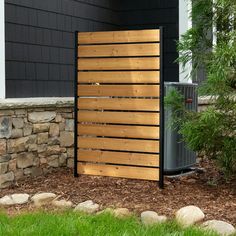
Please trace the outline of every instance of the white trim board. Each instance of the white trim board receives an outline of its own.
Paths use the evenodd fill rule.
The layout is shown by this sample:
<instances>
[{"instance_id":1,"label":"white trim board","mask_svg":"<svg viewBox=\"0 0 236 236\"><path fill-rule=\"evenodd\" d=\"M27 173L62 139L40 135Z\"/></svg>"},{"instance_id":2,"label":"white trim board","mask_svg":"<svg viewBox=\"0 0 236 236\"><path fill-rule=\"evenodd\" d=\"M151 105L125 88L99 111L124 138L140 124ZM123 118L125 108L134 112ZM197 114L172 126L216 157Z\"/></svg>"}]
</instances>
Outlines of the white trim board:
<instances>
[{"instance_id":1,"label":"white trim board","mask_svg":"<svg viewBox=\"0 0 236 236\"><path fill-rule=\"evenodd\" d=\"M192 27L192 21L190 17L190 14L192 6L192 0L179 0L179 40L183 34L187 32L186 31ZM192 67L192 63L190 61L186 67L184 71L183 72L183 68L181 64L179 66L179 82L192 83L192 80L189 75L190 75Z\"/></svg>"},{"instance_id":2,"label":"white trim board","mask_svg":"<svg viewBox=\"0 0 236 236\"><path fill-rule=\"evenodd\" d=\"M5 16L4 9L5 1L1 0L0 3L0 98L5 98L6 94L5 75Z\"/></svg>"}]
</instances>

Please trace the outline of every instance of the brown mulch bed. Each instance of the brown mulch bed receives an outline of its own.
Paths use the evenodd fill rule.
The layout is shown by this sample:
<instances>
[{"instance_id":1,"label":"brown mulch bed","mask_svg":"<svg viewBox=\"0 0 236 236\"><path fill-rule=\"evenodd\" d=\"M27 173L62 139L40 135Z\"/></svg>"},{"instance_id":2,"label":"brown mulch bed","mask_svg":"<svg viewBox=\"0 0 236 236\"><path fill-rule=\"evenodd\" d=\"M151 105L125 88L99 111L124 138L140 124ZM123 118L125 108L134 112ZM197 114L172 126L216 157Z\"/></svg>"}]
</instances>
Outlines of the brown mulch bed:
<instances>
[{"instance_id":1,"label":"brown mulch bed","mask_svg":"<svg viewBox=\"0 0 236 236\"><path fill-rule=\"evenodd\" d=\"M187 205L195 205L201 208L206 215L206 219L217 219L224 220L236 225L236 181L233 180L226 183L218 172L216 172L208 162L204 160L203 164L205 171L201 172L197 172L186 177L176 178L172 179L166 178L165 183L165 189L159 189L157 182L104 177L82 176L78 178L74 178L71 170L65 169L39 177L29 178L22 181L18 182L16 186L1 190L0 197L7 194L18 193L23 193L34 194L40 192L52 192L59 195L63 198L71 200L74 204L90 199L100 204L103 208L108 207L125 207L139 214L142 210L153 210L166 215L172 217L175 211L180 208ZM32 206L29 204L25 206L9 207L7 211L14 214L20 210L31 210Z\"/></svg>"}]
</instances>

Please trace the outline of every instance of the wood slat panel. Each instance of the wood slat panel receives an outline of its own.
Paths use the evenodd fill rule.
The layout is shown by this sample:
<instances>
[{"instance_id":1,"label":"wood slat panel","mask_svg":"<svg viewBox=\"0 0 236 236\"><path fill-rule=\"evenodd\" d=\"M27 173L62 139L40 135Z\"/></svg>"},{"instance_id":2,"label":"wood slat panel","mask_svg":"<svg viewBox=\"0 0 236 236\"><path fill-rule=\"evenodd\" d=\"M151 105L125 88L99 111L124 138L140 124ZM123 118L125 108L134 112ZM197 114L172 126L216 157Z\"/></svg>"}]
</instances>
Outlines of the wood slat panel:
<instances>
[{"instance_id":1,"label":"wood slat panel","mask_svg":"<svg viewBox=\"0 0 236 236\"><path fill-rule=\"evenodd\" d=\"M159 151L159 141L147 140L143 140L125 139L105 138L94 138L82 137L78 137L78 148L82 148L112 150L124 151L139 152L158 153Z\"/></svg>"},{"instance_id":2,"label":"wood slat panel","mask_svg":"<svg viewBox=\"0 0 236 236\"><path fill-rule=\"evenodd\" d=\"M111 165L100 165L92 164L78 163L78 173L81 174L93 175L104 176L119 177L136 179L153 180L158 181L159 179L159 169L154 168L136 167L123 166Z\"/></svg>"},{"instance_id":3,"label":"wood slat panel","mask_svg":"<svg viewBox=\"0 0 236 236\"><path fill-rule=\"evenodd\" d=\"M82 109L105 110L123 110L142 111L160 111L160 103L159 99L136 99L116 98L79 98L78 101L78 109Z\"/></svg>"},{"instance_id":4,"label":"wood slat panel","mask_svg":"<svg viewBox=\"0 0 236 236\"><path fill-rule=\"evenodd\" d=\"M88 58L78 59L78 70L116 70L156 70L160 69L160 61L158 57L146 57L144 58Z\"/></svg>"},{"instance_id":5,"label":"wood slat panel","mask_svg":"<svg viewBox=\"0 0 236 236\"><path fill-rule=\"evenodd\" d=\"M157 154L144 154L136 153L116 152L107 151L87 150L78 150L78 161L90 162L107 163L114 164L133 165L142 166L159 167L159 155Z\"/></svg>"},{"instance_id":6,"label":"wood slat panel","mask_svg":"<svg viewBox=\"0 0 236 236\"><path fill-rule=\"evenodd\" d=\"M137 97L159 97L160 95L160 86L158 85L118 85L120 86L112 85L78 85L78 96L97 96L99 97L110 96Z\"/></svg>"},{"instance_id":7,"label":"wood slat panel","mask_svg":"<svg viewBox=\"0 0 236 236\"><path fill-rule=\"evenodd\" d=\"M82 32L78 33L78 44L96 44L115 43L119 43L140 42L156 42L160 41L160 30L156 29L152 30L142 30L122 31L116 31L96 32Z\"/></svg>"},{"instance_id":8,"label":"wood slat panel","mask_svg":"<svg viewBox=\"0 0 236 236\"><path fill-rule=\"evenodd\" d=\"M155 139L159 139L159 127L136 126L112 125L91 125L79 124L78 127L78 135L86 135L101 136L112 137L133 138L138 138Z\"/></svg>"},{"instance_id":9,"label":"wood slat panel","mask_svg":"<svg viewBox=\"0 0 236 236\"><path fill-rule=\"evenodd\" d=\"M152 44L148 43L150 44L134 44L106 45L91 45L87 46L83 45L78 47L78 56L81 57L112 57L133 56L159 56L160 54L160 44L154 43Z\"/></svg>"},{"instance_id":10,"label":"wood slat panel","mask_svg":"<svg viewBox=\"0 0 236 236\"><path fill-rule=\"evenodd\" d=\"M107 71L105 72L78 72L78 83L160 83L160 71L121 71L111 72Z\"/></svg>"},{"instance_id":11,"label":"wood slat panel","mask_svg":"<svg viewBox=\"0 0 236 236\"><path fill-rule=\"evenodd\" d=\"M154 113L134 112L107 112L87 111L79 111L78 114L78 122L89 122L102 123L129 124L150 125L159 125L160 121L160 114L158 113Z\"/></svg>"}]
</instances>

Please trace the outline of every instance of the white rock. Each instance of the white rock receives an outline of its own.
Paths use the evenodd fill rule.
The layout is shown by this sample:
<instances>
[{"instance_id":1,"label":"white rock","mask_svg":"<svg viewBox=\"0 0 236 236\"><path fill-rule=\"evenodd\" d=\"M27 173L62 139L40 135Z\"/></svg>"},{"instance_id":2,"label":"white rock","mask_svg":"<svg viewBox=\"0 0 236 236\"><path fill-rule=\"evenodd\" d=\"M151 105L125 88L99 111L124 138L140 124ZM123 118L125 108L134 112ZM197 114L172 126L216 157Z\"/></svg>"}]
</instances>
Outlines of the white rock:
<instances>
[{"instance_id":1,"label":"white rock","mask_svg":"<svg viewBox=\"0 0 236 236\"><path fill-rule=\"evenodd\" d=\"M5 196L1 198L0 201L0 205L13 205L14 203L13 202L13 198L12 200L11 196Z\"/></svg>"},{"instance_id":2,"label":"white rock","mask_svg":"<svg viewBox=\"0 0 236 236\"><path fill-rule=\"evenodd\" d=\"M159 216L156 212L152 211L145 211L141 213L141 222L145 225L151 225L165 222L166 220L167 222L167 217L165 216Z\"/></svg>"},{"instance_id":3,"label":"white rock","mask_svg":"<svg viewBox=\"0 0 236 236\"><path fill-rule=\"evenodd\" d=\"M187 206L178 210L175 215L176 219L177 222L183 226L186 227L190 226L204 219L205 215L204 214L199 207L193 206Z\"/></svg>"},{"instance_id":4,"label":"white rock","mask_svg":"<svg viewBox=\"0 0 236 236\"><path fill-rule=\"evenodd\" d=\"M53 206L60 208L69 209L67 208L72 208L73 204L71 201L61 200L53 200L52 203Z\"/></svg>"},{"instance_id":5,"label":"white rock","mask_svg":"<svg viewBox=\"0 0 236 236\"><path fill-rule=\"evenodd\" d=\"M40 194L36 194L30 199L34 202L35 206L42 206L50 203L56 198L56 194L52 193L38 193Z\"/></svg>"},{"instance_id":6,"label":"white rock","mask_svg":"<svg viewBox=\"0 0 236 236\"><path fill-rule=\"evenodd\" d=\"M228 236L233 234L236 233L236 229L230 224L226 222L217 220L209 220L202 224L203 227L208 230L213 231L214 231L220 235L224 236Z\"/></svg>"},{"instance_id":7,"label":"white rock","mask_svg":"<svg viewBox=\"0 0 236 236\"><path fill-rule=\"evenodd\" d=\"M1 198L0 201L0 205L10 205L23 204L27 203L29 199L29 195L27 194L11 194L13 195L8 195Z\"/></svg>"},{"instance_id":8,"label":"white rock","mask_svg":"<svg viewBox=\"0 0 236 236\"><path fill-rule=\"evenodd\" d=\"M97 212L99 209L99 205L90 200L83 202L78 204L75 208L74 211L84 212L85 213L89 213L89 214Z\"/></svg>"},{"instance_id":9,"label":"white rock","mask_svg":"<svg viewBox=\"0 0 236 236\"><path fill-rule=\"evenodd\" d=\"M114 216L120 218L127 217L131 215L130 211L128 210L130 209L124 208L116 208L118 209L114 209L113 212Z\"/></svg>"},{"instance_id":10,"label":"white rock","mask_svg":"<svg viewBox=\"0 0 236 236\"><path fill-rule=\"evenodd\" d=\"M27 194L15 194L11 195L11 196L13 200L14 204L24 204L28 202L29 201L29 197L31 197Z\"/></svg>"}]
</instances>

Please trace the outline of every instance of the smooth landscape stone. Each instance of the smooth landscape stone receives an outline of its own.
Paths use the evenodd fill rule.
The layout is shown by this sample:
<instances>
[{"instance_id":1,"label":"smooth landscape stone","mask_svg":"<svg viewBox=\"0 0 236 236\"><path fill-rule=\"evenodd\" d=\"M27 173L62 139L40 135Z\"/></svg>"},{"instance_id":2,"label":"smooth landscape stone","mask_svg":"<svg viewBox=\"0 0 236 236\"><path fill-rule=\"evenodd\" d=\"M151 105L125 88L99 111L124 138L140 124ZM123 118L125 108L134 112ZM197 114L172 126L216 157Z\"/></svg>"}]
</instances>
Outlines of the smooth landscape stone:
<instances>
[{"instance_id":1,"label":"smooth landscape stone","mask_svg":"<svg viewBox=\"0 0 236 236\"><path fill-rule=\"evenodd\" d=\"M29 197L31 197L27 194L12 194L11 196L13 200L14 204L24 204L28 202L29 201Z\"/></svg>"},{"instance_id":2,"label":"smooth landscape stone","mask_svg":"<svg viewBox=\"0 0 236 236\"><path fill-rule=\"evenodd\" d=\"M31 199L34 203L34 205L39 207L45 205L49 204L50 203L56 198L56 194L52 193L38 193L40 194L35 194Z\"/></svg>"},{"instance_id":3,"label":"smooth landscape stone","mask_svg":"<svg viewBox=\"0 0 236 236\"><path fill-rule=\"evenodd\" d=\"M219 234L220 235L224 236L228 236L233 234L236 233L236 229L230 224L226 222L217 220L209 220L202 224L202 227L207 230L213 231Z\"/></svg>"},{"instance_id":4,"label":"smooth landscape stone","mask_svg":"<svg viewBox=\"0 0 236 236\"><path fill-rule=\"evenodd\" d=\"M166 221L167 221L167 217L165 216L159 216L156 212L152 211L145 211L141 213L141 222L145 225L152 225L162 223Z\"/></svg>"},{"instance_id":5,"label":"smooth landscape stone","mask_svg":"<svg viewBox=\"0 0 236 236\"><path fill-rule=\"evenodd\" d=\"M78 204L75 208L74 211L82 212L91 214L97 212L99 209L99 205L90 200L83 202Z\"/></svg>"},{"instance_id":6,"label":"smooth landscape stone","mask_svg":"<svg viewBox=\"0 0 236 236\"><path fill-rule=\"evenodd\" d=\"M125 208L116 208L118 209L114 209L113 212L114 216L120 218L128 217L131 216L131 211L130 213L129 209Z\"/></svg>"},{"instance_id":7,"label":"smooth landscape stone","mask_svg":"<svg viewBox=\"0 0 236 236\"><path fill-rule=\"evenodd\" d=\"M71 201L61 200L53 200L52 203L52 205L58 208L67 209L71 208L73 207L73 203Z\"/></svg>"},{"instance_id":8,"label":"smooth landscape stone","mask_svg":"<svg viewBox=\"0 0 236 236\"><path fill-rule=\"evenodd\" d=\"M8 195L3 197L0 199L0 205L13 205L13 199L9 196Z\"/></svg>"},{"instance_id":9,"label":"smooth landscape stone","mask_svg":"<svg viewBox=\"0 0 236 236\"><path fill-rule=\"evenodd\" d=\"M178 210L175 215L176 221L183 226L186 227L193 225L198 222L203 220L205 217L204 213L202 211L199 207L193 206L187 206Z\"/></svg>"},{"instance_id":10,"label":"smooth landscape stone","mask_svg":"<svg viewBox=\"0 0 236 236\"><path fill-rule=\"evenodd\" d=\"M13 194L11 195L7 195L1 198L0 201L0 205L4 205L8 206L12 205L23 204L27 203L29 200L29 195L27 194Z\"/></svg>"}]
</instances>

